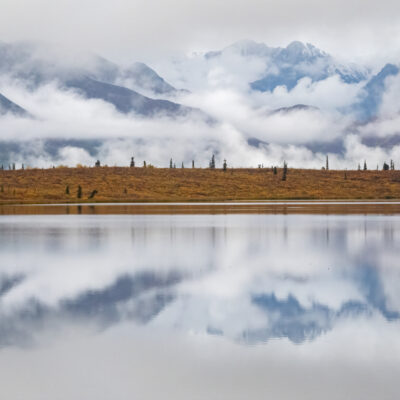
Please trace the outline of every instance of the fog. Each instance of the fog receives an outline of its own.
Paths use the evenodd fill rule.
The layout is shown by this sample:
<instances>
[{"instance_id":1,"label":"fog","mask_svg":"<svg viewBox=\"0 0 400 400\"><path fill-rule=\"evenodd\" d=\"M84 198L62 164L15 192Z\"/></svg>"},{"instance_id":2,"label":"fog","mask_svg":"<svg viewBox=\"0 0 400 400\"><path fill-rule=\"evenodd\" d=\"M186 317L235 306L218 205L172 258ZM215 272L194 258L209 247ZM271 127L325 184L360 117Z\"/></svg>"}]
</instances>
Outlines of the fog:
<instances>
[{"instance_id":1,"label":"fog","mask_svg":"<svg viewBox=\"0 0 400 400\"><path fill-rule=\"evenodd\" d=\"M96 99L84 99L77 91L61 89L55 80L32 90L13 80L2 80L0 91L35 117L20 118L9 114L1 117L2 140L20 143L19 152L11 149L7 152L8 161L35 167L49 167L53 165L75 166L76 164L93 165L97 158L106 165L128 165L132 155L140 166L143 160L156 166L167 167L172 157L179 168L182 162L188 167L194 159L197 166L207 167L212 154L216 153L217 165L222 165L223 158L228 160L228 166L247 167L282 165L285 159L291 167L321 168L328 153L331 168L355 168L366 160L373 169L387 160L400 158L400 147L396 145L391 148L369 147L362 143L362 137L370 135L377 136L394 135L397 131L393 103L394 89L387 90L381 110L382 118L356 129L350 128L356 119L352 114L341 114L337 110L355 102L360 92L360 84L344 84L335 77L313 83L304 77L291 92L278 86L273 93L250 93L240 85L227 88L213 75L202 90L182 95L174 100L202 110L214 119L214 124L190 115L173 119L166 116L148 119L132 114L121 114L109 103ZM80 146L68 143L54 153L49 153L45 143L47 139L62 140L74 139L86 141L101 140L97 145ZM343 147L342 151L332 150L312 150L308 145L312 143L330 143L340 141ZM275 113L276 108L300 104L318 104L318 108ZM257 148L248 144L248 140L254 138L262 141Z\"/></svg>"}]
</instances>

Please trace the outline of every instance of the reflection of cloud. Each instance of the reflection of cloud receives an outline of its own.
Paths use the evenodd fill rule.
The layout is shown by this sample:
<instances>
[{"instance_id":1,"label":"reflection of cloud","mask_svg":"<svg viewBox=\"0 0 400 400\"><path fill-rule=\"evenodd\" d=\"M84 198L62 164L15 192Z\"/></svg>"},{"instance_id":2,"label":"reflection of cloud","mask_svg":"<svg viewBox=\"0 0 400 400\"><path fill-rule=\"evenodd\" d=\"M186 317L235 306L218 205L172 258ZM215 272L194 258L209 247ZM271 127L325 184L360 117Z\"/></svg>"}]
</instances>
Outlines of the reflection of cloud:
<instances>
[{"instance_id":1,"label":"reflection of cloud","mask_svg":"<svg viewBox=\"0 0 400 400\"><path fill-rule=\"evenodd\" d=\"M379 318L389 321L399 320L399 295L394 289L399 280L396 262L386 261L382 254L395 256L397 243L395 239L400 224L396 217L364 216L239 215L167 216L79 216L3 217L0 223L0 274L0 307L2 340L4 344L24 342L50 324L63 324L62 320L86 322L103 327L109 327L127 320L148 325L150 329L217 334L234 341L252 343L277 338L287 338L297 343L318 338L321 334L335 331L343 323L352 324L355 320Z\"/></svg>"}]
</instances>

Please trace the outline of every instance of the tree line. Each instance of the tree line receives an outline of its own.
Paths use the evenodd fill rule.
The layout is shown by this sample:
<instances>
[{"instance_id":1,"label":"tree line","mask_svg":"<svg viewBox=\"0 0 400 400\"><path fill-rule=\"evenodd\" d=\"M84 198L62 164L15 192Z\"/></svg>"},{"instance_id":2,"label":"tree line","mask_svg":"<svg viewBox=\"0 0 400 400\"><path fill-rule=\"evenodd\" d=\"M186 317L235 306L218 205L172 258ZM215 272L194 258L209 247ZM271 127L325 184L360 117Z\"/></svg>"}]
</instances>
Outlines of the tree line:
<instances>
[{"instance_id":1,"label":"tree line","mask_svg":"<svg viewBox=\"0 0 400 400\"><path fill-rule=\"evenodd\" d=\"M20 168L17 168L16 163L8 164L8 168L2 163L0 167L0 170L16 170L18 169L23 170L27 168L22 163ZM393 160L390 160L390 163L384 162L381 169L385 171L391 170L395 170L395 165ZM213 153L207 168L211 169L216 169L216 161L215 156ZM357 167L359 171L363 170L365 171L369 169L366 160L364 160L363 166L359 163ZM326 158L325 165L320 169L325 170L330 170L329 162L329 158L327 155ZM129 165L132 168L137 167L135 159L132 155ZM169 168L173 169L177 168L176 164L171 157L169 163ZM224 159L222 165L222 170L226 171L228 168L228 164L226 159ZM283 160L283 167L282 167L286 175L288 170L287 162ZM145 168L149 167L153 168L154 166L147 163L145 159L141 167ZM102 165L100 160L97 160L94 165L96 167L101 167ZM191 168L196 168L195 164L195 160L191 160ZM275 175L278 167L272 166L271 168ZM184 162L181 162L180 168L185 168ZM264 164L258 164L258 168L264 168ZM379 164L377 165L375 170L380 170Z\"/></svg>"}]
</instances>

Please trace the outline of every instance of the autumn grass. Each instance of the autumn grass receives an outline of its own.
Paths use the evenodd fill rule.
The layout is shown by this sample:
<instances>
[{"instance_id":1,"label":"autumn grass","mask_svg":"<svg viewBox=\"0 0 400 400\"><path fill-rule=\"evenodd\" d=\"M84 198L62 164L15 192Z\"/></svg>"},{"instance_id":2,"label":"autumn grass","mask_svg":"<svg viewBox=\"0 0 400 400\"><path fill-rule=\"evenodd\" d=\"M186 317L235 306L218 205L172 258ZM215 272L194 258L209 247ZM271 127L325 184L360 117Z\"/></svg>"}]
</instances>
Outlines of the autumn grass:
<instances>
[{"instance_id":1,"label":"autumn grass","mask_svg":"<svg viewBox=\"0 0 400 400\"><path fill-rule=\"evenodd\" d=\"M101 167L97 168L64 168L17 170L0 170L0 204L114 202L194 202L256 200L332 200L336 199L351 200L400 199L400 171L335 171L296 169L289 168L286 181L282 180L282 169L275 175L271 169L230 169L226 170L192 169L137 168L114 167ZM82 189L82 197L77 196L79 185Z\"/></svg>"}]
</instances>

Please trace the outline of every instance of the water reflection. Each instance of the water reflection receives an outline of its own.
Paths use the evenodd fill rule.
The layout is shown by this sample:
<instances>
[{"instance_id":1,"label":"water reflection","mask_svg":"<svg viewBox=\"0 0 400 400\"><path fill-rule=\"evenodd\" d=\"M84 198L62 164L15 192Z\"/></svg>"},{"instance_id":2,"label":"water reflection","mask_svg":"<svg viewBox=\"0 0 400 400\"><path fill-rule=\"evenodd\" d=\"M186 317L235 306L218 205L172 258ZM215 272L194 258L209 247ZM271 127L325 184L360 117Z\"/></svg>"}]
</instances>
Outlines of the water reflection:
<instances>
[{"instance_id":1,"label":"water reflection","mask_svg":"<svg viewBox=\"0 0 400 400\"><path fill-rule=\"evenodd\" d=\"M126 321L136 324L179 332L214 335L242 344L264 343L275 338L286 338L295 343L314 340L344 323L357 324L360 318L373 322L376 315L391 323L396 323L400 317L400 269L398 263L400 216L250 215L179 215L71 216L5 216L0 219L0 342L1 346L26 344L51 321L75 321L94 324L99 331Z\"/></svg>"}]
</instances>

